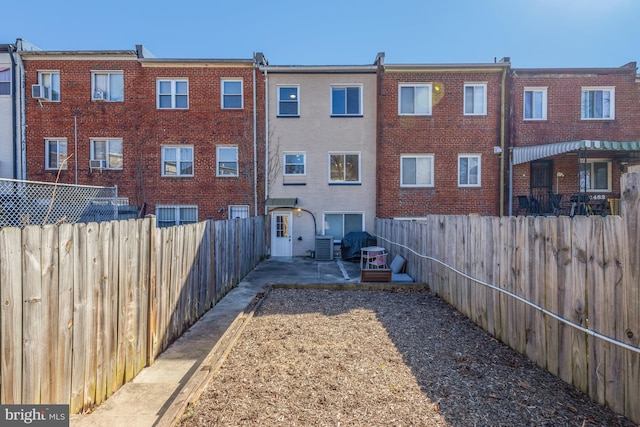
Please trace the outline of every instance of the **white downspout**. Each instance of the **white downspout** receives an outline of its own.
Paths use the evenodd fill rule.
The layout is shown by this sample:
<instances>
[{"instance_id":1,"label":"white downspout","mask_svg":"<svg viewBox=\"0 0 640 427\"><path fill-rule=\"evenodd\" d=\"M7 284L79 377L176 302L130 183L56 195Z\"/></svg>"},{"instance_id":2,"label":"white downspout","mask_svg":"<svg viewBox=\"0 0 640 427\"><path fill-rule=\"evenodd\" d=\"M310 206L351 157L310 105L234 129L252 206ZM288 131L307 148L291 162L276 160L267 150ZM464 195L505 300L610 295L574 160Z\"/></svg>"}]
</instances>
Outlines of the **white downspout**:
<instances>
[{"instance_id":1,"label":"white downspout","mask_svg":"<svg viewBox=\"0 0 640 427\"><path fill-rule=\"evenodd\" d=\"M269 196L269 133L269 92L268 75L268 71L264 68L265 82L265 197L265 215L269 214L268 213L268 209L266 205L266 201Z\"/></svg>"},{"instance_id":2,"label":"white downspout","mask_svg":"<svg viewBox=\"0 0 640 427\"><path fill-rule=\"evenodd\" d=\"M254 213L257 217L258 203L258 192L257 187L258 183L257 178L258 174L257 169L257 109L256 102L257 98L256 91L256 67L254 64L253 71L253 158L254 180Z\"/></svg>"}]
</instances>

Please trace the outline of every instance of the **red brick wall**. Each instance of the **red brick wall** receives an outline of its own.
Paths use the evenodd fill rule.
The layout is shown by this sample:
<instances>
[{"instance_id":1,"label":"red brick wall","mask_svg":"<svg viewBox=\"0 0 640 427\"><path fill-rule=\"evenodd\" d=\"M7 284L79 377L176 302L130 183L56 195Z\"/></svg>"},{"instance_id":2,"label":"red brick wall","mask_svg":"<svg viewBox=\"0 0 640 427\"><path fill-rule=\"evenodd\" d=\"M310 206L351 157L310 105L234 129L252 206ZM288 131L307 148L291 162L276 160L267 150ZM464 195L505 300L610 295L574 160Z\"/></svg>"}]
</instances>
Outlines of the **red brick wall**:
<instances>
[{"instance_id":1,"label":"red brick wall","mask_svg":"<svg viewBox=\"0 0 640 427\"><path fill-rule=\"evenodd\" d=\"M377 152L378 165L377 198L377 216L382 217L418 217L430 214L464 214L499 215L500 156L494 153L494 146L500 146L500 134L501 114L500 105L502 72L498 69L494 72L474 72L464 71L442 72L384 72L380 78L379 97L379 126ZM398 84L408 82L432 83L441 89L433 92L432 116L398 116ZM401 154L434 154L434 188L400 188L400 158ZM487 82L487 116L467 116L463 115L464 84L471 82ZM458 154L481 154L481 187L473 188L458 187Z\"/></svg>"},{"instance_id":2,"label":"red brick wall","mask_svg":"<svg viewBox=\"0 0 640 427\"><path fill-rule=\"evenodd\" d=\"M34 61L25 60L28 88L37 82L37 70L59 70L61 77L61 103L40 102L28 96L26 100L27 116L27 177L31 180L55 181L56 171L45 171L44 138L67 138L69 155L74 153L74 112L78 112L77 122L78 160L78 183L92 185L117 185L119 196L128 197L131 204L141 205L147 203L147 213L155 213L156 204L183 205L198 205L199 221L211 217L218 219L227 218L228 204L250 205L250 214L254 216L253 113L253 69L249 67L144 67L137 61L68 60ZM89 140L94 137L122 138L124 170L89 171L90 150ZM124 70L125 88L125 102L91 102L91 70ZM161 177L161 148L163 144L194 146L194 176L185 178ZM156 110L156 81L157 77L168 78L189 78L189 110ZM239 177L216 178L216 149L217 145L237 145L239 150ZM243 78L244 108L240 110L222 110L220 104L221 78ZM71 157L68 169L60 174L60 182L71 183L75 182L74 161Z\"/></svg>"}]
</instances>

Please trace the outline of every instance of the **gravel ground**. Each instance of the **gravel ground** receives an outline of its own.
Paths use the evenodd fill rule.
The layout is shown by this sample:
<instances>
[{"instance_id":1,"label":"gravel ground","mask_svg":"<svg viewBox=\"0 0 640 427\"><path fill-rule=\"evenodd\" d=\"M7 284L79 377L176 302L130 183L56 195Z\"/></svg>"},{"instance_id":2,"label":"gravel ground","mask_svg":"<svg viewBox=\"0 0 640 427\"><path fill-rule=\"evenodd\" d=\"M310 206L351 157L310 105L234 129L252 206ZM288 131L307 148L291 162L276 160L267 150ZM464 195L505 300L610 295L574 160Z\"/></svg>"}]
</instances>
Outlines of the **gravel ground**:
<instances>
[{"instance_id":1,"label":"gravel ground","mask_svg":"<svg viewBox=\"0 0 640 427\"><path fill-rule=\"evenodd\" d=\"M494 339L429 291L339 291L275 288L269 293L217 374L212 379L196 403L185 411L179 426L554 426L635 426L631 421L613 413L540 368L523 356Z\"/></svg>"}]
</instances>

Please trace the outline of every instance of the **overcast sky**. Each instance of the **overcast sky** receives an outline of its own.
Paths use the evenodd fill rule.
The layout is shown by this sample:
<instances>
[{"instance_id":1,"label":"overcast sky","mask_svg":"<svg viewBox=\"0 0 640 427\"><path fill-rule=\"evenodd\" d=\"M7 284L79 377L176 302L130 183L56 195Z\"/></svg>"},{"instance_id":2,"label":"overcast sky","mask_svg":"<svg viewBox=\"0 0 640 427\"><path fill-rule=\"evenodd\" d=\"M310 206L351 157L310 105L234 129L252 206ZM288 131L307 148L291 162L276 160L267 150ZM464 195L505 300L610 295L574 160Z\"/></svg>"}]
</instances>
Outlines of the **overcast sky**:
<instances>
[{"instance_id":1,"label":"overcast sky","mask_svg":"<svg viewBox=\"0 0 640 427\"><path fill-rule=\"evenodd\" d=\"M394 64L483 63L509 56L514 67L617 67L640 59L640 0L376 0L268 1L240 0L232 1L200 0L164 1L112 0L104 3L87 0L57 1L28 0L10 8L5 7L0 30L0 43L13 43L20 37L45 50L132 50L140 43L158 58L251 58L254 52L263 52L271 65L360 65L373 63L378 52L385 52L385 62Z\"/></svg>"}]
</instances>

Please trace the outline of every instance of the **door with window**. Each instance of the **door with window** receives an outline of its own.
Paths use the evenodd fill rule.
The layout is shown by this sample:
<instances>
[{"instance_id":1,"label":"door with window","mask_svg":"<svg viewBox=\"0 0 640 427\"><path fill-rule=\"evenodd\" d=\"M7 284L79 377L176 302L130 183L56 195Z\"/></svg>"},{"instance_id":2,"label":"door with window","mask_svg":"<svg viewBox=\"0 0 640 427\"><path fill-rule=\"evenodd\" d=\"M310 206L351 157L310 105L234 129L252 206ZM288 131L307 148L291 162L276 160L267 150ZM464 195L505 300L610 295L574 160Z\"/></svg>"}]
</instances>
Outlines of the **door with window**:
<instances>
[{"instance_id":1,"label":"door with window","mask_svg":"<svg viewBox=\"0 0 640 427\"><path fill-rule=\"evenodd\" d=\"M292 256L292 241L291 237L292 233L292 219L293 217L292 212L277 212L272 214L272 222L271 226L272 232L271 256L281 256L288 257Z\"/></svg>"},{"instance_id":2,"label":"door with window","mask_svg":"<svg viewBox=\"0 0 640 427\"><path fill-rule=\"evenodd\" d=\"M553 163L549 160L539 160L531 162L531 193L534 197L539 198L548 197L549 192L553 191Z\"/></svg>"}]
</instances>

